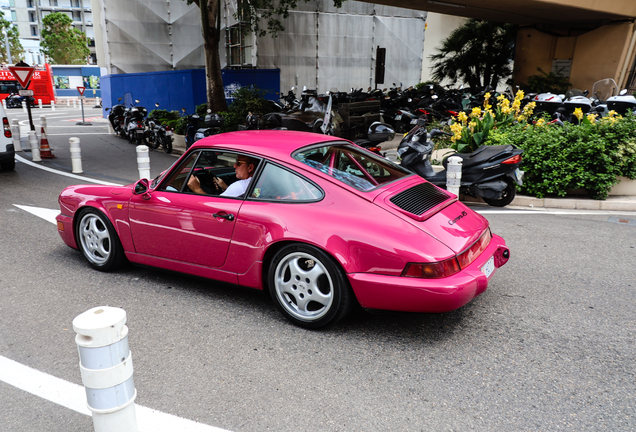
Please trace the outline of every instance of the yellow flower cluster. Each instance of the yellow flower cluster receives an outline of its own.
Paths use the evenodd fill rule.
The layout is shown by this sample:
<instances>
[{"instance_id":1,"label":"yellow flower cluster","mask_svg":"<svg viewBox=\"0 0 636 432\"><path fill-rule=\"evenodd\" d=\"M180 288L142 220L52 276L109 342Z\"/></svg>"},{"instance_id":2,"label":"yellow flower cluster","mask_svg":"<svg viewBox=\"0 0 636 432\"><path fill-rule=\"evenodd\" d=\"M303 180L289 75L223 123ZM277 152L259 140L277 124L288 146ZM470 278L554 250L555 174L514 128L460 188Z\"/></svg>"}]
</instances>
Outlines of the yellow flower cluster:
<instances>
[{"instance_id":1,"label":"yellow flower cluster","mask_svg":"<svg viewBox=\"0 0 636 432\"><path fill-rule=\"evenodd\" d=\"M576 107L573 113L573 115L580 121L581 121L583 117L583 113L581 108L580 107Z\"/></svg>"},{"instance_id":2,"label":"yellow flower cluster","mask_svg":"<svg viewBox=\"0 0 636 432\"><path fill-rule=\"evenodd\" d=\"M482 111L480 107L474 107L470 115L471 118L478 118L482 115Z\"/></svg>"},{"instance_id":3,"label":"yellow flower cluster","mask_svg":"<svg viewBox=\"0 0 636 432\"><path fill-rule=\"evenodd\" d=\"M463 127L461 123L454 123L450 125L450 129L453 134L452 138L451 136L451 141L454 142L460 139L461 139ZM465 118L466 117L465 113L461 112L460 111L460 115L458 115L458 119L463 113Z\"/></svg>"}]
</instances>

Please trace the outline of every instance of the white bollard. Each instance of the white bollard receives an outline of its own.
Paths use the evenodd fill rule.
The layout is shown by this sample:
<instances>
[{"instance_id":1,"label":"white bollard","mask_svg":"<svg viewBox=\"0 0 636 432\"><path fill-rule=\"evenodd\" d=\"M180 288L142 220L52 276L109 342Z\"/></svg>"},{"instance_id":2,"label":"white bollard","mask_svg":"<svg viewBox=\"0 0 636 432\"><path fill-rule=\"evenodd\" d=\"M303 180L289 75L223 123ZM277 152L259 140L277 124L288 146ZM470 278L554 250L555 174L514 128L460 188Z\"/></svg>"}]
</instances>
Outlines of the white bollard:
<instances>
[{"instance_id":1,"label":"white bollard","mask_svg":"<svg viewBox=\"0 0 636 432\"><path fill-rule=\"evenodd\" d=\"M76 137L69 138L71 160L72 162L72 173L78 174L83 173L81 156L80 139Z\"/></svg>"},{"instance_id":2,"label":"white bollard","mask_svg":"<svg viewBox=\"0 0 636 432\"><path fill-rule=\"evenodd\" d=\"M22 101L21 103L23 111L24 112L26 113L27 111L27 109L25 101Z\"/></svg>"},{"instance_id":3,"label":"white bollard","mask_svg":"<svg viewBox=\"0 0 636 432\"><path fill-rule=\"evenodd\" d=\"M75 99L73 99L73 108L77 108L77 100Z\"/></svg>"},{"instance_id":4,"label":"white bollard","mask_svg":"<svg viewBox=\"0 0 636 432\"><path fill-rule=\"evenodd\" d=\"M2 105L5 111L7 110L6 101L4 98L2 101Z\"/></svg>"},{"instance_id":5,"label":"white bollard","mask_svg":"<svg viewBox=\"0 0 636 432\"><path fill-rule=\"evenodd\" d=\"M52 99L50 103L51 105L51 110L54 111L55 111L55 101L53 100Z\"/></svg>"},{"instance_id":6,"label":"white bollard","mask_svg":"<svg viewBox=\"0 0 636 432\"><path fill-rule=\"evenodd\" d=\"M39 99L38 100L39 109L42 109L42 101L43 100Z\"/></svg>"},{"instance_id":7,"label":"white bollard","mask_svg":"<svg viewBox=\"0 0 636 432\"><path fill-rule=\"evenodd\" d=\"M146 179L150 179L150 165L149 150L146 145L138 145L136 148L137 156L137 160L140 178L141 179L145 178Z\"/></svg>"},{"instance_id":8,"label":"white bollard","mask_svg":"<svg viewBox=\"0 0 636 432\"><path fill-rule=\"evenodd\" d=\"M14 150L17 151L23 151L22 147L21 146L21 142L20 129L18 119L13 119L12 122L12 134L14 146Z\"/></svg>"},{"instance_id":9,"label":"white bollard","mask_svg":"<svg viewBox=\"0 0 636 432\"><path fill-rule=\"evenodd\" d=\"M70 106L71 102L70 104L70 99L68 98L66 99L67 103L67 106Z\"/></svg>"},{"instance_id":10,"label":"white bollard","mask_svg":"<svg viewBox=\"0 0 636 432\"><path fill-rule=\"evenodd\" d=\"M447 183L447 191L455 195L459 196L462 174L462 167L463 159L457 156L453 156L448 158L448 162L446 171Z\"/></svg>"},{"instance_id":11,"label":"white bollard","mask_svg":"<svg viewBox=\"0 0 636 432\"><path fill-rule=\"evenodd\" d=\"M92 413L95 432L134 432L138 430L134 403L137 394L134 383L132 358L128 342L128 328L126 324L126 312L119 308L104 306L90 309L73 319L73 329L77 334L75 339L79 352L82 381L85 387L88 407Z\"/></svg>"},{"instance_id":12,"label":"white bollard","mask_svg":"<svg viewBox=\"0 0 636 432\"><path fill-rule=\"evenodd\" d=\"M41 127L44 131L44 133L47 133L47 124L46 117L45 115L41 115L40 118Z\"/></svg>"},{"instance_id":13,"label":"white bollard","mask_svg":"<svg viewBox=\"0 0 636 432\"><path fill-rule=\"evenodd\" d=\"M40 150L38 141L37 136L35 131L30 130L28 134L29 134L29 142L32 154L32 161L35 162L41 162L42 160L40 154Z\"/></svg>"}]
</instances>

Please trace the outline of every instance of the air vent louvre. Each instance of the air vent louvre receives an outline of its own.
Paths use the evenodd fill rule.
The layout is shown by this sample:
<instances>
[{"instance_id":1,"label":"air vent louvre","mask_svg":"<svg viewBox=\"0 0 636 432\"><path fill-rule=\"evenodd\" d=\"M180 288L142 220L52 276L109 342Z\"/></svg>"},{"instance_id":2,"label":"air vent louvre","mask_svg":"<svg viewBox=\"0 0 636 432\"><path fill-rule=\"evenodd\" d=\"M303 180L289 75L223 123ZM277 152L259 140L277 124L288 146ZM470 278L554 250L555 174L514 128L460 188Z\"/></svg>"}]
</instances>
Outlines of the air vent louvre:
<instances>
[{"instance_id":1,"label":"air vent louvre","mask_svg":"<svg viewBox=\"0 0 636 432\"><path fill-rule=\"evenodd\" d=\"M450 195L430 183L422 183L399 193L390 199L393 204L408 212L419 216L423 214L427 211L444 202L450 198Z\"/></svg>"}]
</instances>

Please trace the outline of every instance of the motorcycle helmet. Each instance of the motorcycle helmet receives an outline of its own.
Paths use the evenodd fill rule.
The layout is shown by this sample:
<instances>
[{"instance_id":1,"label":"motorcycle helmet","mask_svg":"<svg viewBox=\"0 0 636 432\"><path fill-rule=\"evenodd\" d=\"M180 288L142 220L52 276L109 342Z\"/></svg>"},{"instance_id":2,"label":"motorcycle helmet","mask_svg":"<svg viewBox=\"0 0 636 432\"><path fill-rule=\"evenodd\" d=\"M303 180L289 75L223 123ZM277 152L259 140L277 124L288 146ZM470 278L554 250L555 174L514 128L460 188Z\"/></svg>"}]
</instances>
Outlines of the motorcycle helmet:
<instances>
[{"instance_id":1,"label":"motorcycle helmet","mask_svg":"<svg viewBox=\"0 0 636 432\"><path fill-rule=\"evenodd\" d=\"M389 125L384 123L378 122L374 122L369 126L368 133L368 140L374 142L381 142L388 141L393 139L395 135L395 130Z\"/></svg>"}]
</instances>

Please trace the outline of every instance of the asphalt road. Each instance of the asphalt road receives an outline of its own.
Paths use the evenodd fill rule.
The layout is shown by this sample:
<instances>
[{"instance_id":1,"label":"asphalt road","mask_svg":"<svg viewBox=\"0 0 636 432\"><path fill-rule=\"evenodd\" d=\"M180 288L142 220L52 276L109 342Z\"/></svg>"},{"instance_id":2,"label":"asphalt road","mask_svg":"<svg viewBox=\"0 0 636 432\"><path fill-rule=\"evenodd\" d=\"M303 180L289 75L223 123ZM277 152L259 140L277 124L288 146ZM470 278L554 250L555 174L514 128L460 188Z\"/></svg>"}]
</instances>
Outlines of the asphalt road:
<instances>
[{"instance_id":1,"label":"asphalt road","mask_svg":"<svg viewBox=\"0 0 636 432\"><path fill-rule=\"evenodd\" d=\"M18 208L15 204L55 209L58 191L79 181L18 163L15 172L0 172L0 356L81 386L72 319L87 309L105 304L127 310L138 404L198 422L233 431L631 431L636 430L635 323L636 214L524 212L473 206L488 218L494 232L505 238L511 250L512 260L495 274L487 291L465 307L447 314L371 314L358 310L329 330L309 331L291 326L262 293L148 268L130 267L110 274L93 271L78 252L64 245L52 224ZM43 164L70 172L70 163L62 148L71 136L81 133L85 176L124 184L138 179L133 146L108 134L103 125L79 127L64 121L58 107L59 119L49 118L49 138L57 158ZM91 418L0 382L0 431L92 431ZM150 155L153 175L168 167L176 157L155 152Z\"/></svg>"}]
</instances>

